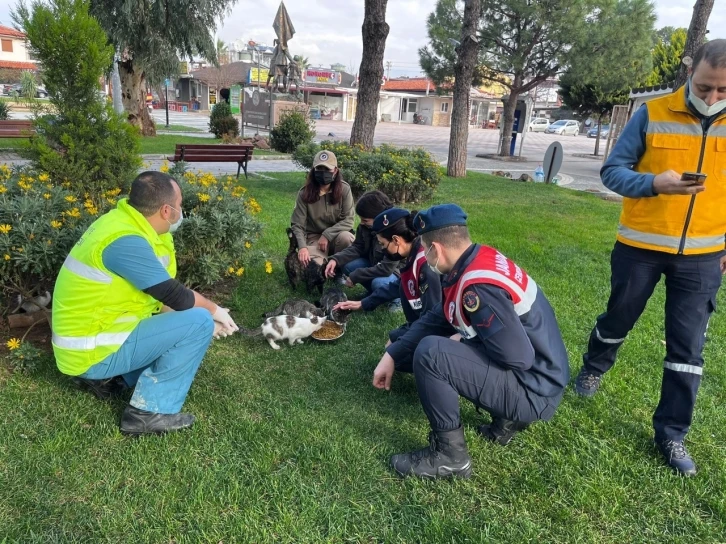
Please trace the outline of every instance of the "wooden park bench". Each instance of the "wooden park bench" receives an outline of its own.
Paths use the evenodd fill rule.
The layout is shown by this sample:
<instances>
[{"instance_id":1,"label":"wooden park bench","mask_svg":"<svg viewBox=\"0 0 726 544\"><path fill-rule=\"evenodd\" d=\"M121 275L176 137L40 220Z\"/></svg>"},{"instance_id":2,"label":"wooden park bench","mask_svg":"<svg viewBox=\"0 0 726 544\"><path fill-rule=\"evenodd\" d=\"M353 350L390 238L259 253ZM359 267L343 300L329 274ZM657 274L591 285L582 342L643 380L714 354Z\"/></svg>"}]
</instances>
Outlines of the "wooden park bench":
<instances>
[{"instance_id":1,"label":"wooden park bench","mask_svg":"<svg viewBox=\"0 0 726 544\"><path fill-rule=\"evenodd\" d=\"M0 138L8 138L31 137L35 134L35 132L32 126L32 121L28 120L0 120Z\"/></svg>"},{"instance_id":2,"label":"wooden park bench","mask_svg":"<svg viewBox=\"0 0 726 544\"><path fill-rule=\"evenodd\" d=\"M253 154L254 145L248 144L176 144L175 152L174 156L166 157L171 162L237 162L238 166L237 177L238 179L240 174L240 169L244 170L245 176L247 179L247 165Z\"/></svg>"}]
</instances>

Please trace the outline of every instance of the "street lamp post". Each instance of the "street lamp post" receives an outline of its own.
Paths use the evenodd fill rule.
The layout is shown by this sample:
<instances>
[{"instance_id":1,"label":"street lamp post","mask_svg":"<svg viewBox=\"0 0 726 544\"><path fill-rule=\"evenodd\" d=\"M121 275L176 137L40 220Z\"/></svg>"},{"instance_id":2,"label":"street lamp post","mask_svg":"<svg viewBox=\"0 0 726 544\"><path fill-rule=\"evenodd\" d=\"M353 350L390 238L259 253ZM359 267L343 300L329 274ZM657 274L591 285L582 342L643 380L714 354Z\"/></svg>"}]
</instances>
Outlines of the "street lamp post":
<instances>
[{"instance_id":1,"label":"street lamp post","mask_svg":"<svg viewBox=\"0 0 726 544\"><path fill-rule=\"evenodd\" d=\"M165 99L166 121L166 128L169 128L169 117L168 96L168 86L169 82L168 78L166 79L165 80Z\"/></svg>"}]
</instances>

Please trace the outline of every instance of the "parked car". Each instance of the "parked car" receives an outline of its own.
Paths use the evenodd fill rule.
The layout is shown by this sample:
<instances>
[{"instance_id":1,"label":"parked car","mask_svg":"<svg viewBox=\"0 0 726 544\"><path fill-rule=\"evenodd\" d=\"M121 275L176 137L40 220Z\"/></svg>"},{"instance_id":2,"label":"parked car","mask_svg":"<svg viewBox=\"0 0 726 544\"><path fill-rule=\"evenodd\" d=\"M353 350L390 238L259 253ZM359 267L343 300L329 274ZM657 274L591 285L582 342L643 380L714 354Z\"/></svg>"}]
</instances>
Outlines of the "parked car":
<instances>
[{"instance_id":1,"label":"parked car","mask_svg":"<svg viewBox=\"0 0 726 544\"><path fill-rule=\"evenodd\" d=\"M589 130L587 134L588 138L596 138L598 133L598 127L597 125ZM607 138L609 133L609 125L603 125L600 134L600 138Z\"/></svg>"},{"instance_id":2,"label":"parked car","mask_svg":"<svg viewBox=\"0 0 726 544\"><path fill-rule=\"evenodd\" d=\"M6 88L6 94L13 96L19 96L22 92L22 85L19 83ZM45 88L41 86L36 86L36 98L47 98L48 94Z\"/></svg>"},{"instance_id":3,"label":"parked car","mask_svg":"<svg viewBox=\"0 0 726 544\"><path fill-rule=\"evenodd\" d=\"M559 120L549 126L544 132L551 134L564 135L570 135L577 136L579 132L579 122L575 120Z\"/></svg>"},{"instance_id":4,"label":"parked car","mask_svg":"<svg viewBox=\"0 0 726 544\"><path fill-rule=\"evenodd\" d=\"M530 122L529 127L529 132L544 132L550 125L549 120L544 118L535 118Z\"/></svg>"}]
</instances>

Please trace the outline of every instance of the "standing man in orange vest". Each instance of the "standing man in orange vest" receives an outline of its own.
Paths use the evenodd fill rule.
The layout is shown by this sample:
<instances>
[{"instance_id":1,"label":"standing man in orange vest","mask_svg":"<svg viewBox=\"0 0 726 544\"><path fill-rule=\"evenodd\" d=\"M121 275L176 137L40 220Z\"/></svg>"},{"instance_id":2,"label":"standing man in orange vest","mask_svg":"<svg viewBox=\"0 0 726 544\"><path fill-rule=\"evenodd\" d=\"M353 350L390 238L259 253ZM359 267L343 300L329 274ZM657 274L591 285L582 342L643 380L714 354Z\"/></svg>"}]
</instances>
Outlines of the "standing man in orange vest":
<instances>
[{"instance_id":1,"label":"standing man in orange vest","mask_svg":"<svg viewBox=\"0 0 726 544\"><path fill-rule=\"evenodd\" d=\"M603 375L614 365L617 352L643 311L661 276L665 276L666 297L665 316L666 353L660 401L653 417L656 445L669 466L684 476L696 475L696 465L684 446L684 440L689 428L703 369L702 351L709 317L715 309L716 295L726 268L725 236L726 230L726 39L709 41L695 53L688 83L671 95L652 100L634 114L601 171L603 184L624 197L616 244L611 256L611 293L606 312L599 316L590 337L583 367L576 379L575 388L578 394L589 397L597 393Z\"/></svg>"}]
</instances>

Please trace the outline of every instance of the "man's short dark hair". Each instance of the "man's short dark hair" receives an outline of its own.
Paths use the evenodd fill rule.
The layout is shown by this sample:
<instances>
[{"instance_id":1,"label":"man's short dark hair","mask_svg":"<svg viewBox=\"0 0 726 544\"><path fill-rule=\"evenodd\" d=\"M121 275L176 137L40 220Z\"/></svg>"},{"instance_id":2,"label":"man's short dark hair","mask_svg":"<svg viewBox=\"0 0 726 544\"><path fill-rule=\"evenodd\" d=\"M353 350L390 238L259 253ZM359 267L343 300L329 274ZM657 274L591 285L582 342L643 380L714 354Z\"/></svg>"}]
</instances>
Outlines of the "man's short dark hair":
<instances>
[{"instance_id":1,"label":"man's short dark hair","mask_svg":"<svg viewBox=\"0 0 726 544\"><path fill-rule=\"evenodd\" d=\"M445 227L432 231L424 233L421 237L424 244L428 247L434 242L439 243L445 247L450 248L460 248L471 244L470 234L467 226L459 225L454 225Z\"/></svg>"},{"instance_id":2,"label":"man's short dark hair","mask_svg":"<svg viewBox=\"0 0 726 544\"><path fill-rule=\"evenodd\" d=\"M170 175L156 171L146 171L139 174L132 183L129 195L129 204L146 217L153 215L164 205L174 206L175 195L174 186L175 180Z\"/></svg>"},{"instance_id":3,"label":"man's short dark hair","mask_svg":"<svg viewBox=\"0 0 726 544\"><path fill-rule=\"evenodd\" d=\"M692 69L695 70L695 69L701 61L705 61L713 68L726 68L726 39L716 39L707 42L700 47L698 49L694 56L692 64Z\"/></svg>"},{"instance_id":4,"label":"man's short dark hair","mask_svg":"<svg viewBox=\"0 0 726 544\"><path fill-rule=\"evenodd\" d=\"M373 219L382 212L393 207L393 205L389 197L379 190L373 190L365 193L357 200L355 212L360 218Z\"/></svg>"}]
</instances>

